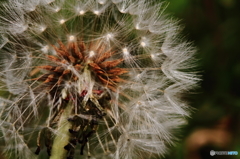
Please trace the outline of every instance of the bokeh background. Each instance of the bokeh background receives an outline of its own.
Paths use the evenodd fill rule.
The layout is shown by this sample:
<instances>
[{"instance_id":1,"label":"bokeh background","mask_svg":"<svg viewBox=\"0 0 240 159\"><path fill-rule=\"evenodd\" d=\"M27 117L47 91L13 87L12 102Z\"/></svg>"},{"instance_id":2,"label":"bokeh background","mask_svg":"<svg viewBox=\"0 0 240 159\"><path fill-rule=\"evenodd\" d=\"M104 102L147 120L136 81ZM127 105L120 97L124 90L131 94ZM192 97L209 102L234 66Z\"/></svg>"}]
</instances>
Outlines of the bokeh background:
<instances>
[{"instance_id":1,"label":"bokeh background","mask_svg":"<svg viewBox=\"0 0 240 159\"><path fill-rule=\"evenodd\" d=\"M202 77L202 81L199 88L194 91L197 92L187 97L193 109L192 115L187 126L183 127L182 132L177 132L181 139L176 143L175 148L171 148L169 152L165 157L167 159L240 159L240 0L165 0L168 4L166 11L175 17L181 19L180 23L185 26L183 33L187 39L194 42L194 45L198 48L197 57L199 59L198 66L199 73ZM210 156L210 150L221 151L238 151L239 155L235 156L227 156L221 155Z\"/></svg>"}]
</instances>

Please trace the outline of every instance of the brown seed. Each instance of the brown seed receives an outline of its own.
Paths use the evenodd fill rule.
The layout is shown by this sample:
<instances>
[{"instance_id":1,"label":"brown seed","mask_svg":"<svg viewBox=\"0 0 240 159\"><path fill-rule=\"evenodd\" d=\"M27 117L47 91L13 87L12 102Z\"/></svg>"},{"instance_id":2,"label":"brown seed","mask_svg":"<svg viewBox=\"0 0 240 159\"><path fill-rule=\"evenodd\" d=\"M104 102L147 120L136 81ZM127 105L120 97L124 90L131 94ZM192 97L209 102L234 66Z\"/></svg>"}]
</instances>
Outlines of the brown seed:
<instances>
[{"instance_id":1,"label":"brown seed","mask_svg":"<svg viewBox=\"0 0 240 159\"><path fill-rule=\"evenodd\" d=\"M123 68L115 68L110 70L109 70L106 72L110 75L111 73L111 76L116 76L121 75L128 72L128 71Z\"/></svg>"},{"instance_id":2,"label":"brown seed","mask_svg":"<svg viewBox=\"0 0 240 159\"><path fill-rule=\"evenodd\" d=\"M115 67L121 63L124 59L117 59L119 60L107 61L106 61L100 64L101 67L104 68L109 69Z\"/></svg>"},{"instance_id":3,"label":"brown seed","mask_svg":"<svg viewBox=\"0 0 240 159\"><path fill-rule=\"evenodd\" d=\"M43 82L46 83L53 81L54 77L53 73L52 75L51 73L50 75L48 75L47 79Z\"/></svg>"},{"instance_id":4,"label":"brown seed","mask_svg":"<svg viewBox=\"0 0 240 159\"><path fill-rule=\"evenodd\" d=\"M96 59L95 60L94 62L96 63L100 63L104 61L110 57L113 56L111 55L115 53L111 51L111 50L109 51L108 51L104 53Z\"/></svg>"},{"instance_id":5,"label":"brown seed","mask_svg":"<svg viewBox=\"0 0 240 159\"><path fill-rule=\"evenodd\" d=\"M50 61L55 62L53 63L58 63L62 61L57 57L52 55L46 55Z\"/></svg>"},{"instance_id":6,"label":"brown seed","mask_svg":"<svg viewBox=\"0 0 240 159\"><path fill-rule=\"evenodd\" d=\"M60 66L57 66L54 70L54 72L58 72L59 73L64 71L64 68Z\"/></svg>"},{"instance_id":7,"label":"brown seed","mask_svg":"<svg viewBox=\"0 0 240 159\"><path fill-rule=\"evenodd\" d=\"M38 68L39 68L51 71L55 70L56 67L48 65L44 65L46 66L38 66Z\"/></svg>"}]
</instances>

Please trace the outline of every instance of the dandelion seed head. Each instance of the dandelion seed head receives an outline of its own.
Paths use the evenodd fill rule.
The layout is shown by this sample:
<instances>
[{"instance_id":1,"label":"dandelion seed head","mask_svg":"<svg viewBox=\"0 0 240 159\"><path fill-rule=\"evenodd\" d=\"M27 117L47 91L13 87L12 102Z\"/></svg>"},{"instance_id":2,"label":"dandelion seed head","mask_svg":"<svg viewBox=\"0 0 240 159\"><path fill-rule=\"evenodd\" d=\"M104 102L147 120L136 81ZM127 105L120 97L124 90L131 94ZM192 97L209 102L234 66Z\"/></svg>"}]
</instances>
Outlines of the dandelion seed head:
<instances>
[{"instance_id":1,"label":"dandelion seed head","mask_svg":"<svg viewBox=\"0 0 240 159\"><path fill-rule=\"evenodd\" d=\"M164 155L167 146L172 143L172 131L184 123L185 116L189 116L188 104L180 98L179 94L194 87L199 80L195 73L187 71L193 64L194 47L190 43L178 39L179 29L176 22L164 16L162 4L151 0L84 0L80 1L52 0L25 1L21 0L10 0L0 6L0 50L1 54L0 67L0 75L1 89L8 95L0 97L1 111L0 122L0 133L5 144L4 151L8 154L15 154L21 159L34 158L34 154L45 153L50 156L50 152L54 149L55 137L63 140L63 136L69 136L66 145L56 145L64 152L68 152L67 157L72 158L87 157L90 153L93 158L130 158L149 158L155 155ZM70 127L66 130L67 134L63 135L60 129L64 127L61 122ZM66 108L70 108L69 114L65 116ZM79 150L82 156L74 152Z\"/></svg>"}]
</instances>

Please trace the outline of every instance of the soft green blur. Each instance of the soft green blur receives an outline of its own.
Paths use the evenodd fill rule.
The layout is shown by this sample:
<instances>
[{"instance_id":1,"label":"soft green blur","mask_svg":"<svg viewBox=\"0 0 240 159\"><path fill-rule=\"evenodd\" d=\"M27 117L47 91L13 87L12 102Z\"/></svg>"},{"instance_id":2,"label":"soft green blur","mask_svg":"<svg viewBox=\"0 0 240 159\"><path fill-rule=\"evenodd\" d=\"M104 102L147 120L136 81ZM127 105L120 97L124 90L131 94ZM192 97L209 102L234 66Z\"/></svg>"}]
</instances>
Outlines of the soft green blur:
<instances>
[{"instance_id":1,"label":"soft green blur","mask_svg":"<svg viewBox=\"0 0 240 159\"><path fill-rule=\"evenodd\" d=\"M240 158L240 138L239 134L240 130L240 52L239 46L240 46L240 0L166 0L169 4L166 11L175 17L181 19L180 23L185 27L183 33L188 40L193 41L198 50L197 57L199 60L199 70L203 80L200 84L201 88L195 90L196 93L187 97L192 107L196 108L193 112L189 122L188 126L184 127L182 132L178 132L181 139L178 143L176 148L172 148L168 155L165 157L168 159L186 159L185 153L189 151L186 147L187 140L192 133L202 129L212 130L216 128L221 119L227 119L223 127L231 135L230 142L223 147L210 143L200 148L198 152L201 157L200 159L216 158L223 159L231 159ZM210 149L217 151L238 151L239 155L237 156L210 156ZM223 139L218 139L221 140L225 143Z\"/></svg>"}]
</instances>

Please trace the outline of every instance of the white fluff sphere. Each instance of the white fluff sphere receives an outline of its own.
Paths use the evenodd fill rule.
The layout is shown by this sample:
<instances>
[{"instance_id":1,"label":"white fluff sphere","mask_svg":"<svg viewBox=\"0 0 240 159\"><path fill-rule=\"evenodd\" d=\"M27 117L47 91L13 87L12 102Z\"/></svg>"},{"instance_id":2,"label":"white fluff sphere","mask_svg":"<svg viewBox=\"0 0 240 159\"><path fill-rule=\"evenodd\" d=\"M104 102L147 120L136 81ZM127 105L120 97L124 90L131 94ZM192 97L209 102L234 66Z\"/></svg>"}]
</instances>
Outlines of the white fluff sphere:
<instances>
[{"instance_id":1,"label":"white fluff sphere","mask_svg":"<svg viewBox=\"0 0 240 159\"><path fill-rule=\"evenodd\" d=\"M174 142L173 132L185 122L185 117L189 116L189 107L186 101L180 98L181 93L191 90L199 80L195 72L190 71L194 66L194 61L195 48L188 42L180 38L179 34L180 28L177 22L162 13L166 6L166 4L152 0L29 0L9 0L0 4L0 87L3 94L0 98L0 130L6 145L2 147L9 158L27 159L48 156L45 147L51 151L51 146L45 143L51 143L54 136L58 135L59 121L65 108L64 103L72 103L72 113L65 121L66 123L73 122L73 130L77 131L78 135L72 135L72 140L83 140L77 144L76 149L70 147L68 157L82 157L122 159L141 159L159 157L166 153L168 146ZM35 156L34 152L37 146L40 154ZM79 122L74 121L73 116L81 118ZM62 148L67 145L58 145ZM75 142L69 141L70 145Z\"/></svg>"}]
</instances>

